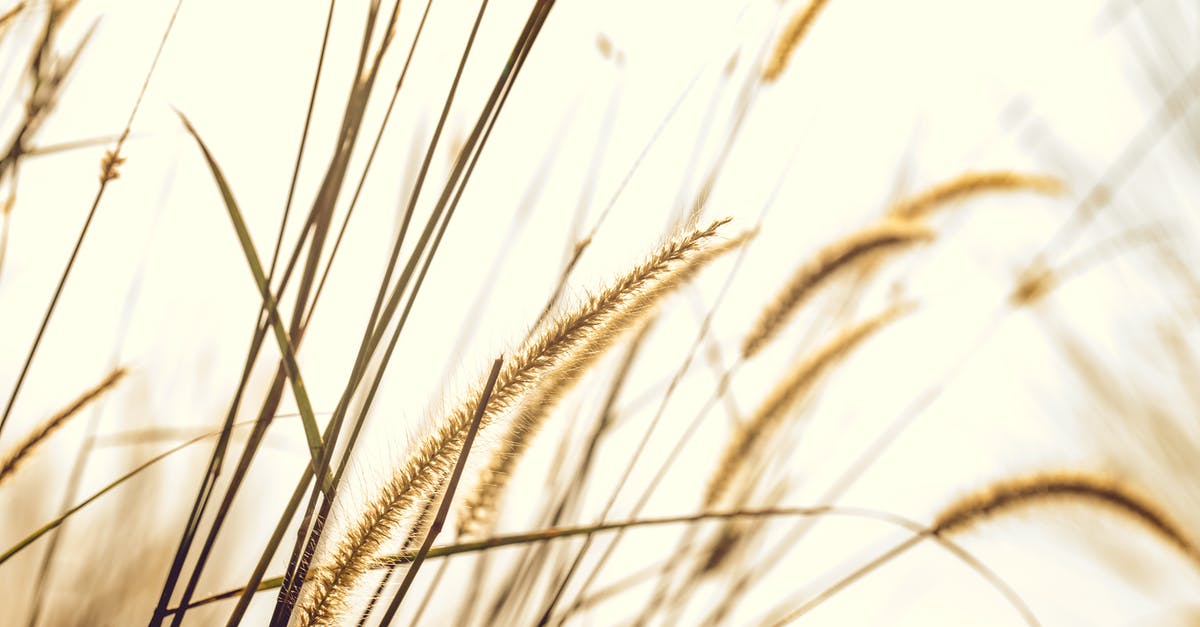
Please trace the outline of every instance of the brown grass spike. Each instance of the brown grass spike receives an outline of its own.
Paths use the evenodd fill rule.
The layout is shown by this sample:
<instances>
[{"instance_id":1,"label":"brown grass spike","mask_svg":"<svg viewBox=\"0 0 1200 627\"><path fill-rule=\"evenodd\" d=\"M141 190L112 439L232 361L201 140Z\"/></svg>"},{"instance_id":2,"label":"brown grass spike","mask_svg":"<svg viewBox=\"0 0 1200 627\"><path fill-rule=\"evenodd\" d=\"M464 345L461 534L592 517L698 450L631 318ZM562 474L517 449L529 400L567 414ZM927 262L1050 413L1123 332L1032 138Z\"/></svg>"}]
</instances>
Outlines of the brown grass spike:
<instances>
[{"instance_id":1,"label":"brown grass spike","mask_svg":"<svg viewBox=\"0 0 1200 627\"><path fill-rule=\"evenodd\" d=\"M844 331L831 341L803 360L783 379L775 387L767 398L731 437L714 472L705 495L704 508L710 508L717 504L724 495L743 461L752 453L756 445L780 424L790 410L830 367L837 363L877 330L914 308L913 304L903 304L895 306Z\"/></svg>"},{"instance_id":2,"label":"brown grass spike","mask_svg":"<svg viewBox=\"0 0 1200 627\"><path fill-rule=\"evenodd\" d=\"M69 405L38 426L7 454L0 463L0 484L15 473L20 463L29 457L39 445L55 431L64 425L83 408L113 387L126 373L125 368L117 368L107 375L103 381L77 398Z\"/></svg>"},{"instance_id":3,"label":"brown grass spike","mask_svg":"<svg viewBox=\"0 0 1200 627\"><path fill-rule=\"evenodd\" d=\"M318 624L334 621L346 608L349 595L377 552L420 503L432 497L451 470L468 428L480 390L478 386L451 410L433 433L421 441L405 463L401 464L378 495L364 506L349 530L335 545L323 566L306 585L304 598L298 606L299 625ZM492 397L480 423L482 430L518 405L525 394L575 350L603 330L605 324L679 264L686 264L714 238L727 219L668 241L642 263L575 309L552 320L514 352L499 374Z\"/></svg>"},{"instance_id":4,"label":"brown grass spike","mask_svg":"<svg viewBox=\"0 0 1200 627\"><path fill-rule=\"evenodd\" d=\"M785 70L790 59L828 0L810 0L806 7L793 16L778 39L762 72L762 80L767 83L775 81Z\"/></svg>"},{"instance_id":5,"label":"brown grass spike","mask_svg":"<svg viewBox=\"0 0 1200 627\"><path fill-rule=\"evenodd\" d=\"M696 253L688 263L679 265L656 282L610 320L601 331L595 334L568 359L549 375L536 394L529 398L510 422L507 433L500 439L500 445L481 474L476 488L465 501L460 512L459 533L464 536L479 536L490 530L509 479L520 459L559 400L569 392L587 370L626 332L634 328L668 294L691 279L710 262L748 242L757 232L749 231Z\"/></svg>"},{"instance_id":6,"label":"brown grass spike","mask_svg":"<svg viewBox=\"0 0 1200 627\"><path fill-rule=\"evenodd\" d=\"M931 527L935 534L946 535L960 532L988 517L1005 513L1019 507L1029 507L1046 501L1072 500L1105 506L1134 519L1167 541L1195 563L1200 566L1200 547L1183 529L1155 504L1147 498L1116 481L1088 474L1058 471L1041 473L999 481L975 493L970 494L954 502L940 512Z\"/></svg>"},{"instance_id":7,"label":"brown grass spike","mask_svg":"<svg viewBox=\"0 0 1200 627\"><path fill-rule=\"evenodd\" d=\"M779 331L788 318L821 286L836 275L857 266L855 262L867 259L874 253L900 249L909 245L932 240L934 235L928 228L908 221L900 220L887 220L861 230L821 250L812 260L801 266L775 298L760 314L758 319L744 340L742 347L742 358L750 358L759 352Z\"/></svg>"},{"instance_id":8,"label":"brown grass spike","mask_svg":"<svg viewBox=\"0 0 1200 627\"><path fill-rule=\"evenodd\" d=\"M1058 194L1065 190L1064 184L1058 179L1051 176L1004 171L984 171L980 172L967 172L955 178L935 185L920 193L898 202L887 211L891 217L912 220L919 220L927 218L936 210L954 202L987 192L1000 191L1028 191L1049 194Z\"/></svg>"}]
</instances>

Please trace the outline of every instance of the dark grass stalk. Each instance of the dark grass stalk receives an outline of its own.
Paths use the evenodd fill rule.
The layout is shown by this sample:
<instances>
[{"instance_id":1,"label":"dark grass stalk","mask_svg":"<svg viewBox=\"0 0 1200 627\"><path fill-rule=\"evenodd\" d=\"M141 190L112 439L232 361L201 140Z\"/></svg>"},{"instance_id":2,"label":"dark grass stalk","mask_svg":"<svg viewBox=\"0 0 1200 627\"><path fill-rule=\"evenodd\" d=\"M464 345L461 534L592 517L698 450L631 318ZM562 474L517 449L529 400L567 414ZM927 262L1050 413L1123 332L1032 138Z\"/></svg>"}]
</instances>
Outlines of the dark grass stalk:
<instances>
[{"instance_id":1,"label":"dark grass stalk","mask_svg":"<svg viewBox=\"0 0 1200 627\"><path fill-rule=\"evenodd\" d=\"M401 552L409 552L414 551L418 540L424 538L417 532L422 529L428 529L430 525L427 521L431 522L436 513L435 508L441 506L437 498L427 500L422 506L420 513L416 516L412 528L407 537ZM358 625L365 625L378 601L382 599L386 586L395 572L402 564L391 562L386 565L384 575L377 586L373 596L369 600L367 606L360 616ZM426 596L410 624L414 627L418 624L427 602L432 595L433 589ZM440 561L439 570L430 584L431 588L437 585L445 571L445 566L450 562L449 558Z\"/></svg>"},{"instance_id":2,"label":"dark grass stalk","mask_svg":"<svg viewBox=\"0 0 1200 627\"><path fill-rule=\"evenodd\" d=\"M290 329L297 342L303 335L307 327L302 317L328 231L329 223L361 125L371 82L374 76L374 71L366 80L353 86L345 108L337 149L329 165L297 246L298 253L307 235L311 233L310 248L301 279ZM236 471L208 534L184 594L185 598L191 595L213 547L222 524L269 424L268 417L275 412L281 399L283 376L282 368L277 371L275 381L260 413L261 422L256 428L243 451ZM362 76L362 69L367 59L368 47L364 41L359 58L357 76ZM311 98L315 99L325 47L324 42ZM369 39L377 11L372 9L364 39ZM333 10L332 5L326 25L328 31ZM310 309L317 304L314 296ZM253 362L252 357L246 367L250 368ZM175 620L176 624L182 619L178 615ZM285 283L292 267L290 263Z\"/></svg>"},{"instance_id":3,"label":"dark grass stalk","mask_svg":"<svg viewBox=\"0 0 1200 627\"><path fill-rule=\"evenodd\" d=\"M487 6L487 0L483 0L462 55L439 120L417 178L404 219L374 305L354 371L332 420L331 439L336 443L351 395L358 385L372 355L382 340L383 333L395 311L394 305L407 286L416 262L428 242L431 231L444 209L446 196L457 177L453 177L444 190L441 200L428 221L424 232L404 269L382 318L378 317L380 307L400 252L400 248L430 165L436 147L452 104L467 60ZM328 494L321 505L321 515L311 519L318 500L318 493L314 485L303 521L300 526L291 560L295 565L295 574L280 593L274 623L281 623L290 615L306 576L309 561L317 548L332 501L332 494ZM323 465L328 467L332 460L333 449L331 446ZM461 155L454 171L461 174L462 162ZM369 407L364 406L360 415L364 416ZM469 149L475 142L468 142Z\"/></svg>"},{"instance_id":4,"label":"dark grass stalk","mask_svg":"<svg viewBox=\"0 0 1200 627\"><path fill-rule=\"evenodd\" d=\"M318 484L323 491L332 490L330 474L321 464L332 448L324 449L322 435L318 430L295 358L294 350L283 327L279 314L245 226L233 197L217 165L200 140L196 136L219 186L255 279L263 299L267 302L271 316L271 323L283 357L284 364L301 414L312 457L312 465L320 474L321 480ZM311 280L316 268L316 260L319 256L319 246L314 240L314 246L304 278ZM303 298L299 298L293 322L298 323L303 310ZM312 282L301 285L302 290ZM332 198L328 207L332 210ZM189 130L195 135L189 124ZM317 226L320 230L320 220Z\"/></svg>"},{"instance_id":5,"label":"dark grass stalk","mask_svg":"<svg viewBox=\"0 0 1200 627\"><path fill-rule=\"evenodd\" d=\"M423 596L410 622L411 627L417 627L420 623L431 603L434 594L440 585L445 575L450 564L450 557L440 561L438 569L430 582L426 592ZM364 624L368 614L364 614L360 619L360 625ZM385 580L381 582L380 590L382 590L382 585L387 580L385 575Z\"/></svg>"},{"instance_id":6,"label":"dark grass stalk","mask_svg":"<svg viewBox=\"0 0 1200 627\"><path fill-rule=\"evenodd\" d=\"M497 358L493 365L463 444L461 451L444 493L436 516L420 548L415 555L397 592L382 618L382 626L390 625L413 582L434 541L442 529L449 511L458 484L461 479L467 458L472 447L488 402L490 398L502 365L502 358Z\"/></svg>"},{"instance_id":7,"label":"dark grass stalk","mask_svg":"<svg viewBox=\"0 0 1200 627\"><path fill-rule=\"evenodd\" d=\"M211 550L221 526L261 441L280 400L285 374L281 363L259 415L259 420L247 443L230 484L226 491L195 568L189 586L194 586ZM330 213L335 199L330 197L325 190L329 189L331 180L337 181L338 188L343 174L327 175L322 188L322 194L311 210L284 274L278 294L283 293L309 230L313 229L315 238L323 239L325 231L316 232L317 214L322 208L321 198L329 199L324 203ZM365 98L356 98L352 95L349 101L342 132L343 141L340 146L347 147L347 135L350 143L347 153L352 147L353 137L357 136L357 122L350 121L356 119L361 120L361 111L366 105ZM228 419L235 415L249 372L253 365L266 330L266 320L262 320L255 335L239 387L232 404ZM298 306L292 321L293 337L298 344L307 326L307 321L301 322L299 316L303 308ZM306 292L315 268L313 257L319 257L319 250L315 250L306 265L306 278L303 286ZM325 48L323 41L322 53L314 83L313 94L310 98L310 113L318 84ZM343 173L348 161L347 156L334 160L330 168L340 168ZM365 42L360 57L359 75L366 56ZM310 316L319 298L319 293L314 296L308 312ZM305 299L302 295L297 301L302 305ZM352 105L358 109L357 113L350 109ZM330 24L327 18L326 37ZM305 124L306 130L309 123L307 116ZM285 223L280 223L281 234ZM302 155L297 155L298 162Z\"/></svg>"},{"instance_id":8,"label":"dark grass stalk","mask_svg":"<svg viewBox=\"0 0 1200 627\"><path fill-rule=\"evenodd\" d=\"M7 423L41 342L90 227L108 185L114 179L102 176L91 206L78 235L74 246L47 307L3 412L0 416L0 435ZM182 0L178 0L163 35L131 111L126 124L110 154L119 156L124 143L128 136L150 81L170 34L182 4ZM69 71L82 48L82 44L75 51L63 72ZM13 147L20 147L22 142L20 134ZM16 158L15 154L11 151L3 159ZM47 39L51 31L48 25ZM0 164L0 170L5 169Z\"/></svg>"},{"instance_id":9,"label":"dark grass stalk","mask_svg":"<svg viewBox=\"0 0 1200 627\"><path fill-rule=\"evenodd\" d=\"M427 0L426 4L400 74L375 137L359 180L331 251L330 257L325 266L314 297L314 307L322 292L327 278L338 252L349 223L355 209L381 142L408 71L432 4L432 0ZM309 322L313 313L311 308L304 324Z\"/></svg>"},{"instance_id":10,"label":"dark grass stalk","mask_svg":"<svg viewBox=\"0 0 1200 627\"><path fill-rule=\"evenodd\" d=\"M380 52L372 69L366 77L355 82L346 103L336 150L328 167L309 216L312 238L309 244L309 252L298 290L291 325L293 335L302 335L305 328L303 317L306 302L312 287L338 196L342 187L349 161L358 137L369 95L378 67ZM368 14L366 29L358 60L356 76L362 78L369 51L369 41L378 16L378 2L374 2ZM247 468L260 442L261 434L259 429L259 439L252 438L243 453L238 469ZM201 557L206 561L224 516L219 516L207 539ZM272 414L279 400L277 393L270 395L264 415ZM198 579L200 570L194 569L189 588L194 588L194 581ZM227 507L234 493L227 490L227 497L223 506ZM328 481L321 481L323 487L333 490ZM237 476L238 481L234 489L240 487L242 474ZM327 471L319 470L322 477L328 479Z\"/></svg>"},{"instance_id":11,"label":"dark grass stalk","mask_svg":"<svg viewBox=\"0 0 1200 627\"><path fill-rule=\"evenodd\" d=\"M179 604L185 606L193 594L221 528L260 442L281 398L284 374L282 364L278 369L254 430L247 442L230 483L226 488ZM156 612L165 609L199 526L221 470L228 444L228 428L226 428L211 456L206 478L202 483L176 553ZM274 282L278 261L311 126L311 122L324 65L336 0L331 0L324 29L318 59L296 156L266 280L268 287ZM240 380L224 424L231 425L236 415L267 330L269 313L264 302L256 318L254 334ZM281 298L315 216L310 212L289 262L276 297ZM298 348L305 329L292 328L292 337ZM171 623L176 626L181 623L184 613L180 612Z\"/></svg>"},{"instance_id":12,"label":"dark grass stalk","mask_svg":"<svg viewBox=\"0 0 1200 627\"><path fill-rule=\"evenodd\" d=\"M536 37L535 25L540 30L540 23L546 15L537 11L543 8L548 11L551 3L542 2L536 7L529 20L510 57L509 63L499 79L469 141L473 144L478 137L480 129L493 113L498 116L499 112L496 105L500 92L506 94L515 78L520 65ZM247 608L253 593L257 589L287 526L299 503L299 499L310 477L306 470L299 479L296 491L280 519L246 587L230 620L230 624L237 624ZM423 250L433 224L432 216L422 240L418 242L417 251ZM451 181L457 180L462 170L462 155L451 175ZM441 212L439 207L444 206L447 191L435 209L435 214ZM405 282L402 276L401 284Z\"/></svg>"}]
</instances>

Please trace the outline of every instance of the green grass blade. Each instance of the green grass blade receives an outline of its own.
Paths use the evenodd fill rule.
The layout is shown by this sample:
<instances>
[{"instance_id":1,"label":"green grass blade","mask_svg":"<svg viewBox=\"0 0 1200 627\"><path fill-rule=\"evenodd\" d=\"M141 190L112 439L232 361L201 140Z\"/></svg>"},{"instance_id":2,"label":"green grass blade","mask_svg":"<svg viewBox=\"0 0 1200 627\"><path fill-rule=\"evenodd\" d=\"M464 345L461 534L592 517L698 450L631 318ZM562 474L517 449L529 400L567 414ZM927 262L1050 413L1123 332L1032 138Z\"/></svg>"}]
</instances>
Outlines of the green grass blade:
<instances>
[{"instance_id":1,"label":"green grass blade","mask_svg":"<svg viewBox=\"0 0 1200 627\"><path fill-rule=\"evenodd\" d=\"M221 170L205 144L187 118L181 112L177 112L186 128L196 141L203 154L221 194L251 272L269 313L271 325L281 353L301 418L314 467L319 466L322 452L322 440L309 397L297 364L292 344L284 327L259 258L240 210Z\"/></svg>"}]
</instances>

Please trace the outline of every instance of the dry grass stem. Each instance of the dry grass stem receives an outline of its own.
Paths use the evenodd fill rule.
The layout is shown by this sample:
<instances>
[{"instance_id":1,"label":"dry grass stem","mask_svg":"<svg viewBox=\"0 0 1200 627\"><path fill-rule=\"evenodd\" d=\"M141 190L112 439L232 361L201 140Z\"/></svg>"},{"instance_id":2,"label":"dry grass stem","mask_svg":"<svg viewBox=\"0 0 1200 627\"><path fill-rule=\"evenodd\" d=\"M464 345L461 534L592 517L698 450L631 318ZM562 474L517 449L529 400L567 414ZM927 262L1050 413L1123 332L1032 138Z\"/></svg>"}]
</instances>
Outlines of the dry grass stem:
<instances>
[{"instance_id":1,"label":"dry grass stem","mask_svg":"<svg viewBox=\"0 0 1200 627\"><path fill-rule=\"evenodd\" d=\"M1088 474L1069 472L1049 472L999 481L984 489L961 498L940 512L931 527L934 534L945 535L961 532L983 519L1025 506L1032 506L1046 501L1075 500L1110 508L1137 521L1170 543L1195 563L1200 565L1200 546L1175 522L1152 501L1116 481Z\"/></svg>"},{"instance_id":2,"label":"dry grass stem","mask_svg":"<svg viewBox=\"0 0 1200 627\"><path fill-rule=\"evenodd\" d=\"M15 473L21 463L31 455L39 445L55 431L63 426L82 409L116 385L126 373L125 368L118 368L113 371L100 383L77 398L69 405L44 422L30 433L5 456L0 464L0 484Z\"/></svg>"},{"instance_id":3,"label":"dry grass stem","mask_svg":"<svg viewBox=\"0 0 1200 627\"><path fill-rule=\"evenodd\" d=\"M858 263L875 257L873 253L899 250L909 245L933 240L934 234L926 227L905 220L887 220L861 230L821 250L812 260L801 266L775 298L762 312L743 342L742 358L750 358L756 354L779 332L786 321L818 288L838 274L857 267Z\"/></svg>"},{"instance_id":4,"label":"dry grass stem","mask_svg":"<svg viewBox=\"0 0 1200 627\"><path fill-rule=\"evenodd\" d=\"M828 0L810 0L805 8L794 14L777 41L762 72L762 81L767 82L773 82L784 72L790 59Z\"/></svg>"},{"instance_id":5,"label":"dry grass stem","mask_svg":"<svg viewBox=\"0 0 1200 627\"><path fill-rule=\"evenodd\" d=\"M889 215L900 219L919 220L927 218L935 211L951 203L987 192L1004 191L1027 191L1048 194L1062 193L1065 189L1064 183L1052 176L1003 171L986 171L984 172L967 172L955 178L933 186L920 193L899 202L889 209Z\"/></svg>"},{"instance_id":6,"label":"dry grass stem","mask_svg":"<svg viewBox=\"0 0 1200 627\"><path fill-rule=\"evenodd\" d=\"M305 596L297 607L300 625L331 623L345 610L350 594L381 547L420 504L432 497L453 467L482 388L477 386L456 405L429 436L420 441L374 499L364 506L346 534L336 542L325 564L305 587ZM704 250L727 220L721 220L665 243L645 261L570 312L555 317L512 354L500 372L490 402L479 423L482 430L517 406L539 381L560 366L575 350L605 331L606 324L679 265L687 265L696 254Z\"/></svg>"},{"instance_id":7,"label":"dry grass stem","mask_svg":"<svg viewBox=\"0 0 1200 627\"><path fill-rule=\"evenodd\" d=\"M718 504L728 489L744 461L749 458L755 447L780 425L789 412L826 372L876 331L915 307L911 304L900 304L845 330L834 339L803 360L783 379L779 382L750 418L740 425L731 437L711 478L704 499L704 508L710 508Z\"/></svg>"}]
</instances>

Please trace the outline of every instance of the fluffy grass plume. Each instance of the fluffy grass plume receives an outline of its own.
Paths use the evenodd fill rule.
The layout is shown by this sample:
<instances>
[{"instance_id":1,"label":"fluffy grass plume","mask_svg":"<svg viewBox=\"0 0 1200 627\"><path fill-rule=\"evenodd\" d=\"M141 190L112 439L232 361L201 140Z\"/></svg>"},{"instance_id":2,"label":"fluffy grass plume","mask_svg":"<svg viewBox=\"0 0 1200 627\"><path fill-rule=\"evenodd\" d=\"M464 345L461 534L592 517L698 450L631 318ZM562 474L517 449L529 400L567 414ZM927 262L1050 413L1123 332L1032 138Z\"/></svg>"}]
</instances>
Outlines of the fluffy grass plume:
<instances>
[{"instance_id":1,"label":"fluffy grass plume","mask_svg":"<svg viewBox=\"0 0 1200 627\"><path fill-rule=\"evenodd\" d=\"M43 441L47 439L52 433L63 426L82 409L116 385L126 373L126 368L117 368L108 374L99 384L83 393L70 404L45 421L31 432L6 455L0 463L0 484L14 474L21 463L29 457Z\"/></svg>"},{"instance_id":2,"label":"fluffy grass plume","mask_svg":"<svg viewBox=\"0 0 1200 627\"><path fill-rule=\"evenodd\" d=\"M768 306L764 308L742 344L742 357L747 358L754 356L779 332L786 321L818 288L838 274L856 267L856 263L869 258L874 253L901 249L906 246L932 240L934 236L932 231L925 227L906 220L887 220L858 231L822 249L814 258L800 267Z\"/></svg>"},{"instance_id":3,"label":"fluffy grass plume","mask_svg":"<svg viewBox=\"0 0 1200 627\"><path fill-rule=\"evenodd\" d=\"M762 78L764 82L773 82L784 72L790 59L828 0L811 0L805 7L793 15L774 46L762 71Z\"/></svg>"},{"instance_id":4,"label":"fluffy grass plume","mask_svg":"<svg viewBox=\"0 0 1200 627\"><path fill-rule=\"evenodd\" d=\"M490 530L509 480L517 464L556 405L574 386L585 372L626 332L630 330L670 293L691 279L710 262L748 242L756 233L749 231L695 253L688 263L679 265L646 289L571 356L560 364L541 386L536 395L531 395L508 424L507 431L486 467L481 472L477 487L464 502L460 512L459 533L465 536L477 536Z\"/></svg>"},{"instance_id":5,"label":"fluffy grass plume","mask_svg":"<svg viewBox=\"0 0 1200 627\"><path fill-rule=\"evenodd\" d=\"M847 329L803 360L784 378L778 383L766 399L746 421L742 423L729 440L710 480L704 499L704 508L711 508L720 502L730 485L741 464L763 438L776 429L792 407L809 391L825 372L871 335L895 319L913 309L914 305L908 303L896 305L877 315Z\"/></svg>"},{"instance_id":6,"label":"fluffy grass plume","mask_svg":"<svg viewBox=\"0 0 1200 627\"><path fill-rule=\"evenodd\" d=\"M1196 564L1200 565L1200 546L1167 514L1148 498L1114 480L1078 472L1046 472L999 481L977 492L969 494L950 504L938 514L932 526L933 533L944 535L958 533L987 518L1017 509L1055 501L1079 501L1108 508L1133 519L1171 544Z\"/></svg>"},{"instance_id":7,"label":"fluffy grass plume","mask_svg":"<svg viewBox=\"0 0 1200 627\"><path fill-rule=\"evenodd\" d=\"M978 172L967 172L955 178L935 185L920 193L898 202L889 209L889 215L900 219L917 220L928 218L934 212L950 203L965 199L982 193L1000 191L1027 191L1048 194L1057 194L1065 191L1065 186L1059 179L1052 176L1005 171L982 171Z\"/></svg>"},{"instance_id":8,"label":"fluffy grass plume","mask_svg":"<svg viewBox=\"0 0 1200 627\"><path fill-rule=\"evenodd\" d=\"M421 441L376 497L364 506L347 533L336 543L327 560L308 583L297 613L299 625L330 623L344 611L351 593L379 550L419 504L435 496L436 489L451 470L480 394L477 388L464 396L432 433ZM482 430L513 408L543 379L579 348L595 338L616 317L679 266L690 264L715 238L726 219L667 241L643 262L574 309L548 322L507 360L498 377L490 401L479 423Z\"/></svg>"}]
</instances>

